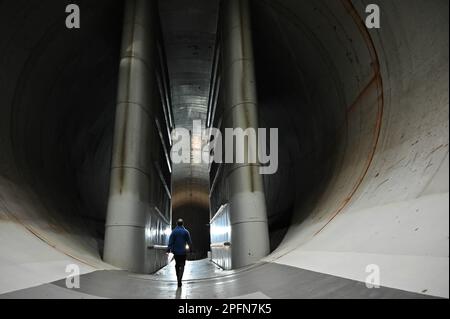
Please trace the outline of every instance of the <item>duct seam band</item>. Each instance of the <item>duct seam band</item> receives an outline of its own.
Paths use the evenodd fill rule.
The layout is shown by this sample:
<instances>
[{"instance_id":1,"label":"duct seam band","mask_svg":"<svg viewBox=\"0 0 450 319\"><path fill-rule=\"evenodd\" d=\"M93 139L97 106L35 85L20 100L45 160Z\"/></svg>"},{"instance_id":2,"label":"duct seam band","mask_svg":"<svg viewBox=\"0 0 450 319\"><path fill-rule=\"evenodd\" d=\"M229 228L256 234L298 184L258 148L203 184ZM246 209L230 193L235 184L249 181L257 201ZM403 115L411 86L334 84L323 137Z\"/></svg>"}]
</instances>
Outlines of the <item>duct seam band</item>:
<instances>
[{"instance_id":1,"label":"duct seam band","mask_svg":"<svg viewBox=\"0 0 450 319\"><path fill-rule=\"evenodd\" d=\"M133 54L127 54L122 56L120 60L120 63L125 62L127 62L127 60L131 60L130 61L130 65L132 63L131 61L134 60L141 62L145 67L148 72L151 73L155 71L155 67L150 64L143 58L136 55L132 53Z\"/></svg>"}]
</instances>

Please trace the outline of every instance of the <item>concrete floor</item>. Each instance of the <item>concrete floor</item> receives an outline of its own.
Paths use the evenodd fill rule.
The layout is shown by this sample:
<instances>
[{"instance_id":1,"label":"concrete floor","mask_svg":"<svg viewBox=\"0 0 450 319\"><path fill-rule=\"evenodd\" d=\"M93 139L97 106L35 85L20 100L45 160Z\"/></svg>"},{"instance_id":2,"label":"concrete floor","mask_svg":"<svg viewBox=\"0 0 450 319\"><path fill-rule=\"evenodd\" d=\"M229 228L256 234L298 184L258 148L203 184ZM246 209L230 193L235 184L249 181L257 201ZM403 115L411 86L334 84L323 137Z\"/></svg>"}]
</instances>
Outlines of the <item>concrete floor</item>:
<instances>
[{"instance_id":1,"label":"concrete floor","mask_svg":"<svg viewBox=\"0 0 450 319\"><path fill-rule=\"evenodd\" d=\"M238 271L222 271L215 265L207 260L187 263L185 280L182 288L178 289L172 263L154 275L139 275L121 271L99 271L81 276L80 289L72 290L65 287L65 279L47 284L6 294L0 295L0 299L74 299L99 298L132 299L224 299L230 298L247 299L281 299L286 298L297 299L357 299L362 298L377 299L392 298L396 299L413 298L432 298L427 296L384 287L377 289L368 289L364 283L287 266L270 263L263 263Z\"/></svg>"}]
</instances>

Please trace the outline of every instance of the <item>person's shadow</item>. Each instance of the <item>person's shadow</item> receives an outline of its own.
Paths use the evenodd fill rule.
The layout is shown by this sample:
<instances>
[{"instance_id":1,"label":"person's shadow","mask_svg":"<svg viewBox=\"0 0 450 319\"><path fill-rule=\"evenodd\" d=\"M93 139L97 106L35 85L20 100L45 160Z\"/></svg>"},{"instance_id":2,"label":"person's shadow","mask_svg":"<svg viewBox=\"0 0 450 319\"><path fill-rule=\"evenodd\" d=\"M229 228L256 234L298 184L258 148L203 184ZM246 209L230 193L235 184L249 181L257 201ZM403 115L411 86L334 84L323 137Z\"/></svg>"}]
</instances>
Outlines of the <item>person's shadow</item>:
<instances>
[{"instance_id":1,"label":"person's shadow","mask_svg":"<svg viewBox=\"0 0 450 319\"><path fill-rule=\"evenodd\" d=\"M175 300L176 299L182 299L182 289L181 287L177 289L176 294Z\"/></svg>"}]
</instances>

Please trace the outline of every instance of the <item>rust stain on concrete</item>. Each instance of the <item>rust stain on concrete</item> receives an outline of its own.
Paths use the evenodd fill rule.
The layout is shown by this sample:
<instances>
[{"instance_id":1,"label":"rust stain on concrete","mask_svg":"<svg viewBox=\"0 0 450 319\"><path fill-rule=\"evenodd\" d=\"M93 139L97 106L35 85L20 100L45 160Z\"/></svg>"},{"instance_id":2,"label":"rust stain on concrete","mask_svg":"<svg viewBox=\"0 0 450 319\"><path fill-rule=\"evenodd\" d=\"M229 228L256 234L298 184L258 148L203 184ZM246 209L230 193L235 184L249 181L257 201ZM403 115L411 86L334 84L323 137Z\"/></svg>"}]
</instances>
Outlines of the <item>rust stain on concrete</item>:
<instances>
[{"instance_id":1,"label":"rust stain on concrete","mask_svg":"<svg viewBox=\"0 0 450 319\"><path fill-rule=\"evenodd\" d=\"M374 135L371 150L367 159L363 170L348 196L343 201L338 208L329 219L314 235L315 236L321 232L332 221L340 214L349 203L361 185L367 174L372 163L380 137L384 105L384 98L382 77L380 71L380 65L378 55L373 40L362 19L350 0L340 0L344 8L353 19L361 34L367 46L372 61L371 66L373 70L373 78L363 91L359 95L356 100L348 109L351 111L361 98L366 95L370 88L374 85L376 85L378 110L377 116L374 127Z\"/></svg>"}]
</instances>

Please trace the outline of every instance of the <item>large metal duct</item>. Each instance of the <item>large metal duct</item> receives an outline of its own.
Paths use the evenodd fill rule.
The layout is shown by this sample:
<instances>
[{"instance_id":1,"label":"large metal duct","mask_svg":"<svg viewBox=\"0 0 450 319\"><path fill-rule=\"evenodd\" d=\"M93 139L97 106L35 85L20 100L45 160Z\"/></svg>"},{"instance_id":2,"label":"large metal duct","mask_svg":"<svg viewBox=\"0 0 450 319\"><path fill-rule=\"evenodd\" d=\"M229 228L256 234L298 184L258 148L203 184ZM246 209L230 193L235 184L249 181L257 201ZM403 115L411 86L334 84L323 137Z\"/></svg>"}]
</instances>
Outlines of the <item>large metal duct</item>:
<instances>
[{"instance_id":1,"label":"large metal duct","mask_svg":"<svg viewBox=\"0 0 450 319\"><path fill-rule=\"evenodd\" d=\"M221 123L220 128L222 132L225 153L223 157L229 160L223 166L215 169L215 174L211 175L212 184L219 183L223 187L211 188L212 193L227 193L224 197L229 207L226 209L229 222L219 227L228 229L231 245L219 249L232 250L227 257L232 259L226 262L234 269L239 268L253 264L269 254L270 250L265 195L263 184L263 177L260 173L260 164L257 159L258 149L258 127L259 129L257 91L256 85L250 8L248 0L231 0L222 2L220 17L219 43L220 49L220 69L222 85L218 88L220 97L218 103L222 104L216 116L211 116L213 123ZM211 215L215 216L219 209L215 205L216 201L212 199ZM212 247L212 257L217 260L216 249ZM219 106L215 106L209 110L214 113ZM211 229L211 237L216 236ZM212 241L215 246L221 243ZM224 181L217 181L220 177ZM223 173L221 177L216 176Z\"/></svg>"},{"instance_id":2,"label":"large metal duct","mask_svg":"<svg viewBox=\"0 0 450 319\"><path fill-rule=\"evenodd\" d=\"M115 124L111 170L111 178L105 237L104 260L120 268L136 272L151 273L168 264L164 249L159 250L154 247L166 246L171 227L171 184L170 180L171 164L169 157L171 122L165 82L165 64L161 65L160 61L166 58L162 55L157 2L146 0L127 0L125 11Z\"/></svg>"}]
</instances>

